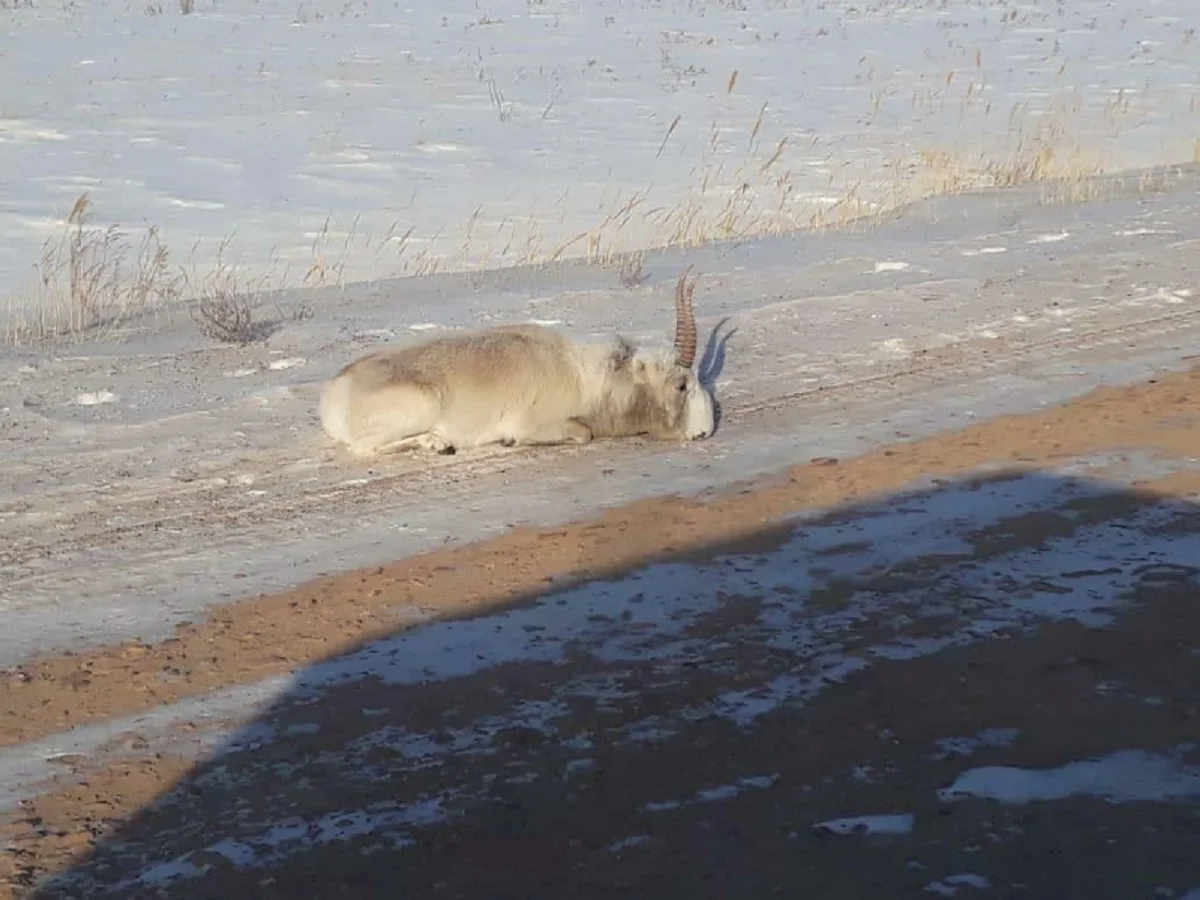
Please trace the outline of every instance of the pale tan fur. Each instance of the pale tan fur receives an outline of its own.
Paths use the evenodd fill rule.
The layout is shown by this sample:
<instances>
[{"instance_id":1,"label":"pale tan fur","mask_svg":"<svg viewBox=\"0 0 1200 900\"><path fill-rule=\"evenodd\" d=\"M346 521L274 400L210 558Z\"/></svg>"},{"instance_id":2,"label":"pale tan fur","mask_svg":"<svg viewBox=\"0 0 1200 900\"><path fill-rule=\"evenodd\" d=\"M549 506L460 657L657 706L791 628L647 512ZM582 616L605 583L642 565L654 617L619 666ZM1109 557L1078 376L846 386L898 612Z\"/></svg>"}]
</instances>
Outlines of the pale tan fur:
<instances>
[{"instance_id":1,"label":"pale tan fur","mask_svg":"<svg viewBox=\"0 0 1200 900\"><path fill-rule=\"evenodd\" d=\"M690 368L695 343L689 291L685 314L693 335L682 343L677 335L674 354L641 350L619 337L595 344L576 343L551 329L536 325L515 325L437 338L420 344L374 352L344 367L326 386L319 402L323 429L357 456L369 456L415 445L442 453L494 443L509 445L587 443L594 438L646 434L659 439L699 439L712 433L714 426L712 399Z\"/></svg>"}]
</instances>

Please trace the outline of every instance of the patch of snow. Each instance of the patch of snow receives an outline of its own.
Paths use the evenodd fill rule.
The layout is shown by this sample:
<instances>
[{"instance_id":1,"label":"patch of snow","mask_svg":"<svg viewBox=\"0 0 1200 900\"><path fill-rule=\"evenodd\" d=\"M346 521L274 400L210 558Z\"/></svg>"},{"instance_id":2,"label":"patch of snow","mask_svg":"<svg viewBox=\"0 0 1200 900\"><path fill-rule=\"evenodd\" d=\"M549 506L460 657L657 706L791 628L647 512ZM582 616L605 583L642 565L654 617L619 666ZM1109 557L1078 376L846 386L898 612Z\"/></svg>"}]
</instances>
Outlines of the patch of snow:
<instances>
[{"instance_id":1,"label":"patch of snow","mask_svg":"<svg viewBox=\"0 0 1200 900\"><path fill-rule=\"evenodd\" d=\"M1100 758L1072 762L1054 769L1025 769L1003 766L977 768L963 772L950 787L939 790L939 799L950 801L971 797L994 800L1008 804L1020 804L1079 796L1093 796L1113 803L1185 800L1200 797L1200 767L1183 765L1179 757L1191 747L1186 744L1167 756L1140 749L1121 750Z\"/></svg>"},{"instance_id":2,"label":"patch of snow","mask_svg":"<svg viewBox=\"0 0 1200 900\"><path fill-rule=\"evenodd\" d=\"M610 852L619 852L623 850L645 845L651 841L651 835L642 835L630 836L611 843L608 848Z\"/></svg>"},{"instance_id":3,"label":"patch of snow","mask_svg":"<svg viewBox=\"0 0 1200 900\"><path fill-rule=\"evenodd\" d=\"M869 835L873 834L900 835L911 833L914 823L914 814L906 813L902 814L879 814L837 818L815 823L812 828L819 830L825 830L838 835Z\"/></svg>"},{"instance_id":4,"label":"patch of snow","mask_svg":"<svg viewBox=\"0 0 1200 900\"><path fill-rule=\"evenodd\" d=\"M117 395L107 389L94 392L84 392L76 395L75 404L82 406L88 406L112 403L118 399Z\"/></svg>"},{"instance_id":5,"label":"patch of snow","mask_svg":"<svg viewBox=\"0 0 1200 900\"><path fill-rule=\"evenodd\" d=\"M311 820L297 818L276 823L253 838L227 839L191 851L183 856L145 869L135 877L126 879L112 887L114 893L140 885L157 887L204 875L208 867L195 865L191 860L216 853L238 868L265 868L313 847L346 841L365 835L388 839L392 846L402 846L410 842L405 833L408 828L442 822L450 816L443 807L446 797L438 795L395 809L348 810L333 812Z\"/></svg>"},{"instance_id":6,"label":"patch of snow","mask_svg":"<svg viewBox=\"0 0 1200 900\"><path fill-rule=\"evenodd\" d=\"M568 777L593 771L597 768L598 762L592 758L578 758L568 762L565 768L565 775Z\"/></svg>"},{"instance_id":7,"label":"patch of snow","mask_svg":"<svg viewBox=\"0 0 1200 900\"><path fill-rule=\"evenodd\" d=\"M160 863L150 865L139 874L138 883L150 887L155 887L189 879L202 877L209 869L209 865L198 866L184 858L179 858Z\"/></svg>"},{"instance_id":8,"label":"patch of snow","mask_svg":"<svg viewBox=\"0 0 1200 900\"><path fill-rule=\"evenodd\" d=\"M680 800L652 801L644 804L641 808L643 812L662 812L696 804L716 802L733 799L749 789L765 789L771 787L780 777L776 774L768 776L747 776L739 778L734 783L716 786L700 790L690 797Z\"/></svg>"},{"instance_id":9,"label":"patch of snow","mask_svg":"<svg viewBox=\"0 0 1200 900\"><path fill-rule=\"evenodd\" d=\"M930 882L923 890L943 896L954 896L960 887L970 887L980 890L987 890L992 885L988 879L980 875L969 873L950 875L938 881Z\"/></svg>"},{"instance_id":10,"label":"patch of snow","mask_svg":"<svg viewBox=\"0 0 1200 900\"><path fill-rule=\"evenodd\" d=\"M375 730L347 745L344 752L349 757L367 759L376 748L387 748L391 753L401 755L411 770L437 766L450 756L487 756L497 751L493 740L502 731L517 728L535 731L549 738L558 737L554 721L569 714L569 709L564 703L544 701L521 701L501 715L478 718L467 728L443 729L437 733L417 732L398 726L388 726Z\"/></svg>"},{"instance_id":11,"label":"patch of snow","mask_svg":"<svg viewBox=\"0 0 1200 900\"><path fill-rule=\"evenodd\" d=\"M274 360L268 364L268 368L272 370L283 370L305 365L307 361L304 357L288 357Z\"/></svg>"},{"instance_id":12,"label":"patch of snow","mask_svg":"<svg viewBox=\"0 0 1200 900\"><path fill-rule=\"evenodd\" d=\"M809 667L813 674L798 676L787 674L775 677L758 687L725 692L706 705L711 713L728 719L740 727L750 727L761 717L775 711L786 704L810 699L818 695L825 687L842 682L851 674L867 667L867 663L861 659L836 655L826 655L812 660ZM771 642L794 644L794 636L785 634L781 640Z\"/></svg>"},{"instance_id":13,"label":"patch of snow","mask_svg":"<svg viewBox=\"0 0 1200 900\"><path fill-rule=\"evenodd\" d=\"M1113 232L1114 236L1122 237L1126 237L1161 234L1173 234L1176 232L1165 231L1161 229L1142 227L1128 229L1120 229Z\"/></svg>"},{"instance_id":14,"label":"patch of snow","mask_svg":"<svg viewBox=\"0 0 1200 900\"><path fill-rule=\"evenodd\" d=\"M945 759L955 755L970 756L981 746L996 747L1010 746L1015 740L1019 733L1017 729L1007 728L982 729L975 737L959 737L938 739L934 743L940 752L933 754L931 758L936 759Z\"/></svg>"}]
</instances>

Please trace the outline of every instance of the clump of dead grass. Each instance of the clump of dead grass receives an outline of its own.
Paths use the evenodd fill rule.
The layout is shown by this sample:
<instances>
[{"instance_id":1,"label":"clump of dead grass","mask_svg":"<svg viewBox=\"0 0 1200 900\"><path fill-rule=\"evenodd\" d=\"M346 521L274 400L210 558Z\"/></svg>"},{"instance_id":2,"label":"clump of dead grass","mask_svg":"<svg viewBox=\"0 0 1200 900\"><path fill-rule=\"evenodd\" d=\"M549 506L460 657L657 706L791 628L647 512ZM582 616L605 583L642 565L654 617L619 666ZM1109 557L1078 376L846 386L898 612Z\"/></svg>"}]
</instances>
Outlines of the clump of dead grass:
<instances>
[{"instance_id":1,"label":"clump of dead grass","mask_svg":"<svg viewBox=\"0 0 1200 900\"><path fill-rule=\"evenodd\" d=\"M648 279L649 275L645 270L646 253L642 251L625 256L618 265L618 277L621 285L627 289L632 289L641 285Z\"/></svg>"},{"instance_id":2,"label":"clump of dead grass","mask_svg":"<svg viewBox=\"0 0 1200 900\"><path fill-rule=\"evenodd\" d=\"M349 232L334 234L329 222L315 235L303 283L309 287L344 286L351 250L371 249L403 264L404 274L419 276L478 267L543 265L574 256L614 269L621 284L630 290L645 281L644 255L651 250L800 232L883 225L911 203L931 196L1040 184L1043 203L1096 201L1111 187L1093 177L1105 173L1104 157L1078 147L1081 98L1072 92L1036 111L1018 103L1009 114L1008 131L996 144L970 154L957 146L913 148L881 161L890 173L890 185L868 172L858 181L847 167L829 164L829 190L803 193L814 158L829 157L818 136L772 135L768 105L763 103L738 145L728 145L732 132L715 122L690 188L669 204L652 205L649 189L618 193L602 204L596 225L566 238L546 233L534 210L525 222L507 217L489 224L480 206L467 221L458 252L439 252L443 228L423 236L395 221L379 241L359 232L357 216ZM14 329L19 336L41 338L114 324L187 295L187 310L202 336L236 345L252 342L269 330L257 319L263 285L249 282L221 260L203 277L174 274L158 230L151 228L136 251L117 226L97 227L88 222L90 199L83 193L76 202L60 234L46 244L32 315ZM985 118L993 112L978 79L967 84L962 113ZM1103 115L1115 124L1130 109L1130 96L1121 94L1104 104ZM665 154L686 130L675 114L654 156ZM885 94L875 92L868 124L879 116ZM913 110L947 100L914 95ZM791 166L807 167L796 180ZM1154 175L1141 188L1155 190ZM951 71L944 80L947 90L955 78ZM728 93L736 82L736 72L729 77ZM1200 164L1199 140L1192 154Z\"/></svg>"},{"instance_id":3,"label":"clump of dead grass","mask_svg":"<svg viewBox=\"0 0 1200 900\"><path fill-rule=\"evenodd\" d=\"M145 315L171 311L186 297L186 310L202 336L225 343L244 344L258 340L270 332L270 324L258 320L257 313L268 278L249 279L223 260L230 238L222 240L215 266L200 276L195 269L172 265L168 248L157 228L151 227L136 246L127 234L115 224L100 227L91 221L91 197L85 192L75 200L59 232L44 243L34 286L25 296L9 301L3 339L10 346L30 345L88 334L105 333Z\"/></svg>"},{"instance_id":4,"label":"clump of dead grass","mask_svg":"<svg viewBox=\"0 0 1200 900\"><path fill-rule=\"evenodd\" d=\"M90 220L91 196L85 192L75 200L59 234L44 242L36 286L29 302L9 317L8 338L10 343L42 340L68 334L114 327L179 298L183 279L171 270L168 249L156 228L150 228L135 249L127 235L115 225L96 227Z\"/></svg>"}]
</instances>

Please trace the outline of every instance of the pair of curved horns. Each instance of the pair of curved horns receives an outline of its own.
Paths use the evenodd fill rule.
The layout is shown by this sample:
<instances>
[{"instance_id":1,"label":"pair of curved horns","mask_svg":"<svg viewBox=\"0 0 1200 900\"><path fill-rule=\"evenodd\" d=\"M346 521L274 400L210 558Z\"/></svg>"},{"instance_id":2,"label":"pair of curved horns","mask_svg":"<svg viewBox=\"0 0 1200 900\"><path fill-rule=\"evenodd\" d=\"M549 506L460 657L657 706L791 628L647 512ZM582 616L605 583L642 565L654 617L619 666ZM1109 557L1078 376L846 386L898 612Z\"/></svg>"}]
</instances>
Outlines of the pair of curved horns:
<instances>
[{"instance_id":1,"label":"pair of curved horns","mask_svg":"<svg viewBox=\"0 0 1200 900\"><path fill-rule=\"evenodd\" d=\"M674 341L678 362L685 367L690 368L695 358L697 346L697 331L692 300L698 275L688 282L688 275L692 268L690 264L681 275L677 283L675 296L676 326Z\"/></svg>"}]
</instances>

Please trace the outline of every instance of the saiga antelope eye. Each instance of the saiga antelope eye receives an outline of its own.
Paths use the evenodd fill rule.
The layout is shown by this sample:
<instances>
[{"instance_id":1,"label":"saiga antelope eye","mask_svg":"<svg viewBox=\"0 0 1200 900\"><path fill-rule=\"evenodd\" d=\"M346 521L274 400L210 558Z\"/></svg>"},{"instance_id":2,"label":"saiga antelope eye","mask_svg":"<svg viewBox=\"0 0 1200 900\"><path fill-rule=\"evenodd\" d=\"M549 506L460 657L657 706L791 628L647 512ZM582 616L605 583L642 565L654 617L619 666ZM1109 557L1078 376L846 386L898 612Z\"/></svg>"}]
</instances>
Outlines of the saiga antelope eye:
<instances>
[{"instance_id":1,"label":"saiga antelope eye","mask_svg":"<svg viewBox=\"0 0 1200 900\"><path fill-rule=\"evenodd\" d=\"M687 389L687 380L681 380L677 385L677 390L680 392L685 392Z\"/></svg>"}]
</instances>

